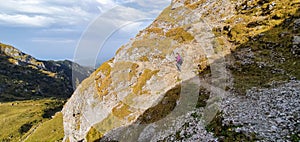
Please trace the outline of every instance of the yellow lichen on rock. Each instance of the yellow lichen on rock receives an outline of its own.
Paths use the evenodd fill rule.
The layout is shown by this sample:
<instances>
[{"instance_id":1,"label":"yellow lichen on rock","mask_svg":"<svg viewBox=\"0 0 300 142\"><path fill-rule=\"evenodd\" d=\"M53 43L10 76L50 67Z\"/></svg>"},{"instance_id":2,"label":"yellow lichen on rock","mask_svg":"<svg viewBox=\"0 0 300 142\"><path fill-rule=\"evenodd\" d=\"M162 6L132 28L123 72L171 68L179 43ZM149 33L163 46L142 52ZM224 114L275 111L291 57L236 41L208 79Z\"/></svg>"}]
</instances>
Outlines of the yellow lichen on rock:
<instances>
[{"instance_id":1,"label":"yellow lichen on rock","mask_svg":"<svg viewBox=\"0 0 300 142\"><path fill-rule=\"evenodd\" d=\"M146 32L150 33L154 33L159 35L163 35L164 33L162 28L154 27L146 29Z\"/></svg>"},{"instance_id":2,"label":"yellow lichen on rock","mask_svg":"<svg viewBox=\"0 0 300 142\"><path fill-rule=\"evenodd\" d=\"M102 73L106 76L107 76L111 73L111 69L112 69L110 65L108 64L111 63L113 59L112 59L108 61L103 63L96 71L97 73L101 72Z\"/></svg>"},{"instance_id":3,"label":"yellow lichen on rock","mask_svg":"<svg viewBox=\"0 0 300 142\"><path fill-rule=\"evenodd\" d=\"M198 0L197 2L186 5L186 7L187 7L193 10L197 8L207 0Z\"/></svg>"},{"instance_id":4,"label":"yellow lichen on rock","mask_svg":"<svg viewBox=\"0 0 300 142\"><path fill-rule=\"evenodd\" d=\"M149 61L151 56L149 55L152 52L160 52L161 54L161 56L164 60L166 55L172 53L174 47L171 46L172 40L171 38L159 37L152 38L148 35L146 35L143 39L134 41L132 45L132 48L128 49L127 53L128 51L131 55L134 50L138 50L141 53L147 54L150 56L147 56L147 57ZM136 60L138 60L137 58Z\"/></svg>"},{"instance_id":5,"label":"yellow lichen on rock","mask_svg":"<svg viewBox=\"0 0 300 142\"><path fill-rule=\"evenodd\" d=\"M123 119L131 114L133 112L130 110L130 106L121 102L117 105L117 106L113 108L112 113L113 115L121 119Z\"/></svg>"},{"instance_id":6,"label":"yellow lichen on rock","mask_svg":"<svg viewBox=\"0 0 300 142\"><path fill-rule=\"evenodd\" d=\"M108 95L110 86L112 82L111 76L112 66L111 68L110 64L113 60L112 59L104 63L97 69L95 73L98 75L94 77L96 78L95 79L97 91L98 96L100 96L100 98L104 96Z\"/></svg>"},{"instance_id":7,"label":"yellow lichen on rock","mask_svg":"<svg viewBox=\"0 0 300 142\"><path fill-rule=\"evenodd\" d=\"M142 94L142 89L145 85L148 80L151 79L152 76L156 75L159 71L160 70L155 70L153 71L149 69L145 69L141 75L142 76L139 76L137 83L132 87L134 95L135 94Z\"/></svg>"},{"instance_id":8,"label":"yellow lichen on rock","mask_svg":"<svg viewBox=\"0 0 300 142\"><path fill-rule=\"evenodd\" d=\"M130 80L137 75L137 68L140 66L138 64L134 63L131 65L131 69L129 73L129 80Z\"/></svg>"},{"instance_id":9,"label":"yellow lichen on rock","mask_svg":"<svg viewBox=\"0 0 300 142\"><path fill-rule=\"evenodd\" d=\"M188 42L193 40L195 38L192 35L181 27L177 27L177 28L170 29L166 34L166 36L175 40L179 42L179 43L184 42Z\"/></svg>"},{"instance_id":10,"label":"yellow lichen on rock","mask_svg":"<svg viewBox=\"0 0 300 142\"><path fill-rule=\"evenodd\" d=\"M146 62L150 61L149 60L147 56L143 56L139 58L139 61Z\"/></svg>"},{"instance_id":11,"label":"yellow lichen on rock","mask_svg":"<svg viewBox=\"0 0 300 142\"><path fill-rule=\"evenodd\" d=\"M18 60L11 58L9 58L8 61L13 64L18 65Z\"/></svg>"}]
</instances>

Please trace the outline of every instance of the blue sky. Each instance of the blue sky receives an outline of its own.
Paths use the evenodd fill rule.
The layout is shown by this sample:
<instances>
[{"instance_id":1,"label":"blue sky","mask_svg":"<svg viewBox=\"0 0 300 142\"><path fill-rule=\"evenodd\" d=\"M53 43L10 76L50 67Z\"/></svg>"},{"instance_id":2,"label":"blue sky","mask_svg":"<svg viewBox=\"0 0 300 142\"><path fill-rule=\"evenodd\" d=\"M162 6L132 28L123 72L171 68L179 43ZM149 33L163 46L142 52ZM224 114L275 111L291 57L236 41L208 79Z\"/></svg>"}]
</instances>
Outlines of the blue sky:
<instances>
[{"instance_id":1,"label":"blue sky","mask_svg":"<svg viewBox=\"0 0 300 142\"><path fill-rule=\"evenodd\" d=\"M62 60L66 59L73 60L82 64L90 66L94 64L93 60L97 57L97 62L110 58L118 48L138 33L138 31L148 26L155 17L166 7L170 4L170 0L81 0L72 0L68 1L54 0L8 0L0 4L0 42L12 45L24 52L29 54L39 59L46 60ZM102 43L92 44L86 44L87 43L92 43L97 41ZM95 55L94 51L102 51ZM87 41L84 43L81 41ZM82 46L88 45L88 47Z\"/></svg>"}]
</instances>

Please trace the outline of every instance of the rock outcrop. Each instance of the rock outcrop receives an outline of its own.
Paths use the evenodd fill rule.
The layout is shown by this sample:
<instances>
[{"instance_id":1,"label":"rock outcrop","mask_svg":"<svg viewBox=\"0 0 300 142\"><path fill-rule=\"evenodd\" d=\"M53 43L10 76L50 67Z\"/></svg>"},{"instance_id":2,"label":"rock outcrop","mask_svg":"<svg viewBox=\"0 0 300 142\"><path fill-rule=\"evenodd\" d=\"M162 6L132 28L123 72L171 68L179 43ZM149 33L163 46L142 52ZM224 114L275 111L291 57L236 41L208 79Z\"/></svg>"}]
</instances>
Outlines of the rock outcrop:
<instances>
[{"instance_id":1,"label":"rock outcrop","mask_svg":"<svg viewBox=\"0 0 300 142\"><path fill-rule=\"evenodd\" d=\"M229 46L218 49L221 51L214 51L214 35L212 27L219 24L221 20L232 15L234 7L229 1L207 2L195 2L188 5L194 9L184 6L175 8L171 6L165 9L157 19L146 29L140 32L137 37L119 49L114 58L104 64L80 85L63 109L65 133L67 139L72 141L89 140L87 135L92 131L99 131L99 135L103 135L113 129L116 128L129 125L137 120L145 111L154 106L163 98L168 91L174 88L178 85L197 76L198 72L206 69L207 65L217 59L221 58L224 54L229 52L230 43L225 41L223 43ZM182 73L177 70L175 64L175 53L180 53L184 60L182 67ZM217 4L222 4L226 7L218 8L224 14L205 15L208 11L212 11ZM196 8L201 5L207 5L204 9ZM112 124L107 124L110 120Z\"/></svg>"},{"instance_id":2,"label":"rock outcrop","mask_svg":"<svg viewBox=\"0 0 300 142\"><path fill-rule=\"evenodd\" d=\"M230 140L252 141L257 139L270 140L269 133L257 134L263 130L256 128L242 127L245 133L232 131L237 126L226 123L244 113L237 110L228 115L223 113L231 112L229 103L238 107L236 100L224 99L228 96L238 98L254 87L268 87L271 82L284 83L290 79L299 80L299 70L298 45L299 28L296 23L299 18L299 2L295 1L263 0L250 1L240 0L231 1L227 0L173 0L171 5L165 9L149 27L142 31L133 39L119 49L114 58L104 63L87 79L83 81L63 109L64 121L65 141L96 141L100 140L135 141L161 141ZM181 73L176 68L174 59L176 53L180 53L184 60ZM283 138L277 140L284 140L296 137L299 132L279 133L274 138L290 135L287 139ZM297 131L294 127L299 126L293 122L293 131ZM241 100L241 105L249 102ZM298 104L291 107L298 109ZM235 119L239 122L244 119ZM260 104L263 100L256 102Z\"/></svg>"}]
</instances>

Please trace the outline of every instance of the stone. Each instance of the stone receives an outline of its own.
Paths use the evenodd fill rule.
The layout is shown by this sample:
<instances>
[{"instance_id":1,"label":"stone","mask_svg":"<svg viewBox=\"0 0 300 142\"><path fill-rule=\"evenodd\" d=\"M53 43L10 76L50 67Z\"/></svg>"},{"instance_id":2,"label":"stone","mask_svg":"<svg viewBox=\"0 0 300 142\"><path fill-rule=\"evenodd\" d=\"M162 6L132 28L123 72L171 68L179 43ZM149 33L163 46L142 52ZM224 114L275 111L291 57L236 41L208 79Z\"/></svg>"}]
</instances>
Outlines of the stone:
<instances>
[{"instance_id":1,"label":"stone","mask_svg":"<svg viewBox=\"0 0 300 142\"><path fill-rule=\"evenodd\" d=\"M257 137L261 137L269 141L276 139L279 141L286 141L285 136L290 134L289 132L299 131L297 130L299 123L294 123L300 119L299 115L290 115L296 110L296 114L300 107L300 103L292 103L293 101L300 102L300 93L295 93L295 90L300 90L300 81L294 80L275 88L265 89L259 89L261 90L253 89L249 90L246 95L251 98L232 99L233 96L226 97L226 98L222 105L226 113L224 113L224 123L228 123L230 121L236 121L241 123L238 125L243 127L236 128L236 132L242 130L246 133L256 133ZM259 106L263 106L261 110ZM256 99L250 99L252 98L258 98ZM225 100L231 100L230 102ZM260 116L258 117L253 117L254 116ZM289 103L282 103L287 102Z\"/></svg>"},{"instance_id":2,"label":"stone","mask_svg":"<svg viewBox=\"0 0 300 142\"><path fill-rule=\"evenodd\" d=\"M294 30L298 30L300 27L300 19L296 19L294 22Z\"/></svg>"},{"instance_id":3,"label":"stone","mask_svg":"<svg viewBox=\"0 0 300 142\"><path fill-rule=\"evenodd\" d=\"M184 5L183 1L185 0L173 0L172 3L172 10L173 10L179 7L184 6Z\"/></svg>"}]
</instances>

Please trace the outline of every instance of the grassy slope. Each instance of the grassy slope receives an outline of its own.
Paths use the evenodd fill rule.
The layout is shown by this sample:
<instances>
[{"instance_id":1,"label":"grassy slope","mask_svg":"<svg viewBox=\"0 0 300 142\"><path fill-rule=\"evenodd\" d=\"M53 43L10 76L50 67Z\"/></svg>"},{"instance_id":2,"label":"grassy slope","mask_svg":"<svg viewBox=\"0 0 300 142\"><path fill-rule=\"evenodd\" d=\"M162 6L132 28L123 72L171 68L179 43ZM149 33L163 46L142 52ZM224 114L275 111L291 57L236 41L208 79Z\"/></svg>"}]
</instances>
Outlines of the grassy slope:
<instances>
[{"instance_id":1,"label":"grassy slope","mask_svg":"<svg viewBox=\"0 0 300 142\"><path fill-rule=\"evenodd\" d=\"M239 95L244 95L248 89L255 87L260 88L267 88L272 86L277 83L283 83L292 79L300 79L300 64L299 52L294 55L292 51L293 45L293 36L299 36L299 29L292 28L294 27L295 20L300 18L299 2L295 0L257 0L250 3L245 3L238 7L237 6L238 14L231 19L227 20L228 25L231 25L228 32L225 27L220 28L220 33L216 32L217 36L223 35L236 45L236 48L230 56L229 54L226 58L232 62L228 67L232 73L234 80L234 82L232 90ZM254 133L249 137L232 132L231 129L237 126L230 126L222 125L222 118L221 114L217 114L214 119L207 127L208 130L212 132L223 141L251 141L255 140L255 135ZM272 3L277 3L272 10L266 10ZM240 18L244 21L237 24L233 23ZM289 139L292 141L299 141L298 137ZM244 6L249 8L245 10L240 9ZM256 16L258 15L262 16L259 18Z\"/></svg>"},{"instance_id":2,"label":"grassy slope","mask_svg":"<svg viewBox=\"0 0 300 142\"><path fill-rule=\"evenodd\" d=\"M57 102L61 102L62 101L46 99L45 100L27 101L22 101L3 103L0 104L0 141L19 141L25 138L28 133L29 135L29 133L43 122L44 122L50 119L48 118L43 118L48 116L52 107L58 107L52 104L57 104ZM56 133L52 133L49 128L47 131L44 131L49 135L53 135L53 137L58 137L61 133L57 136L56 135ZM51 122L52 121L58 121L56 120L52 120L40 126L46 125L46 124ZM42 132L38 135L43 134Z\"/></svg>"},{"instance_id":3,"label":"grassy slope","mask_svg":"<svg viewBox=\"0 0 300 142\"><path fill-rule=\"evenodd\" d=\"M266 15L263 20L258 20L254 18L252 10L260 11L265 12L261 6L254 5L252 9L243 11L245 15L252 19L247 23L236 24L228 34L227 34L232 41L237 44L237 50L234 51L231 57L234 63L230 68L234 77L234 90L240 94L244 94L249 89L253 87L263 88L268 87L274 82L282 82L287 81L293 78L299 79L300 77L299 58L293 54L291 50L293 45L292 41L294 36L299 34L299 29L293 29L293 24L295 20L299 18L299 2L297 5L296 0L284 0L280 1L276 1L276 6L272 10L270 15ZM272 1L262 4L264 5L268 5L272 4ZM234 35L230 33L244 33ZM243 38L247 42L241 42ZM251 33L255 33L255 35L251 35ZM267 30L260 30L262 29L269 29ZM243 32L239 31L243 29ZM246 64L242 62L248 62Z\"/></svg>"},{"instance_id":4,"label":"grassy slope","mask_svg":"<svg viewBox=\"0 0 300 142\"><path fill-rule=\"evenodd\" d=\"M0 43L0 141L21 141L25 139L29 141L52 141L61 140L63 136L62 116L60 115L52 119L50 119L55 113L61 110L65 100L73 93L72 82L72 73L74 73L78 82L85 78L89 73L90 69L82 67L77 64L74 64L70 61L40 61L26 54L11 46ZM40 68L44 64L46 68Z\"/></svg>"},{"instance_id":5,"label":"grassy slope","mask_svg":"<svg viewBox=\"0 0 300 142\"><path fill-rule=\"evenodd\" d=\"M42 124L30 135L26 141L27 142L32 142L49 141L53 142L56 141L62 141L63 137L64 137L63 124L63 120L62 113L58 113L53 119L47 121Z\"/></svg>"}]
</instances>

